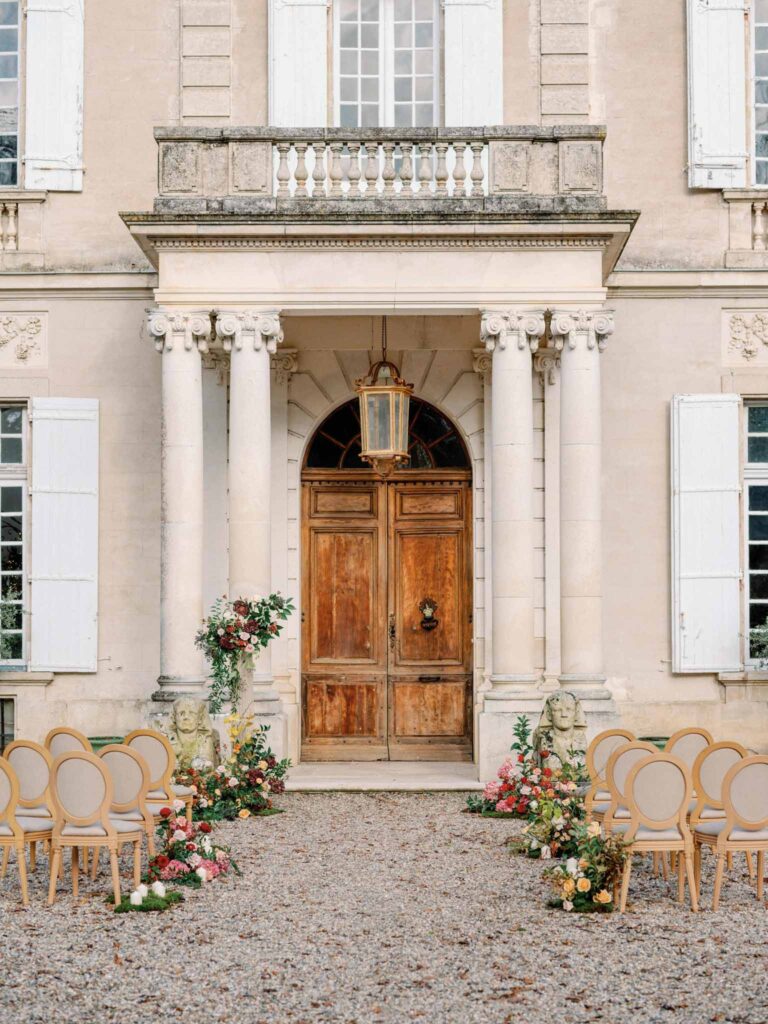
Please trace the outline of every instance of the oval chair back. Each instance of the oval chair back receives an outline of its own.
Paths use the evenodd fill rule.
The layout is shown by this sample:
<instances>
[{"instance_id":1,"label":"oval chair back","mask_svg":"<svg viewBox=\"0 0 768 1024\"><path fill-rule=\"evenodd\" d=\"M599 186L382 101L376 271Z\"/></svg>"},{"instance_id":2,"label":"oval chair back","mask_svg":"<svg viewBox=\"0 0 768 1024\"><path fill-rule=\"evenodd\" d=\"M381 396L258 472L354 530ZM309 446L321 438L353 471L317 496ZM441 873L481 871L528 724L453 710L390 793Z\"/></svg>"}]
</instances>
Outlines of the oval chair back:
<instances>
[{"instance_id":1,"label":"oval chair back","mask_svg":"<svg viewBox=\"0 0 768 1024\"><path fill-rule=\"evenodd\" d=\"M137 751L124 744L113 744L105 747L99 752L98 756L107 769L113 785L113 798L110 811L117 814L126 814L135 810L140 812L143 819L147 815L146 800L150 785L150 771L146 761Z\"/></svg>"},{"instance_id":2,"label":"oval chair back","mask_svg":"<svg viewBox=\"0 0 768 1024\"><path fill-rule=\"evenodd\" d=\"M15 821L15 811L19 797L19 786L17 778L10 762L4 757L0 757L0 836L13 836L17 838L23 836L23 831Z\"/></svg>"},{"instance_id":3,"label":"oval chair back","mask_svg":"<svg viewBox=\"0 0 768 1024\"><path fill-rule=\"evenodd\" d=\"M707 747L713 744L712 734L702 728L687 728L678 731L672 735L665 745L664 752L672 754L682 760L691 772L697 757Z\"/></svg>"},{"instance_id":4,"label":"oval chair back","mask_svg":"<svg viewBox=\"0 0 768 1024\"><path fill-rule=\"evenodd\" d=\"M592 783L604 782L606 769L609 757L617 747L622 746L626 743L635 741L636 737L630 731L619 729L602 731L590 743L586 753L586 765Z\"/></svg>"},{"instance_id":5,"label":"oval chair back","mask_svg":"<svg viewBox=\"0 0 768 1024\"><path fill-rule=\"evenodd\" d=\"M611 830L611 820L618 816L626 819L628 809L626 791L626 781L629 773L633 766L647 757L649 753L653 753L657 749L648 741L632 741L615 748L608 759L605 776L606 788L609 793L609 805L605 813L604 822L604 827L606 834Z\"/></svg>"},{"instance_id":6,"label":"oval chair back","mask_svg":"<svg viewBox=\"0 0 768 1024\"><path fill-rule=\"evenodd\" d=\"M152 798L163 799L173 799L171 781L176 764L175 754L168 738L158 731L147 729L138 729L125 736L124 744L139 753L146 760L150 774L150 794Z\"/></svg>"},{"instance_id":7,"label":"oval chair back","mask_svg":"<svg viewBox=\"0 0 768 1024\"><path fill-rule=\"evenodd\" d=\"M646 830L670 841L690 839L686 818L692 787L690 773L684 761L665 751L658 752L634 764L627 775L626 784L626 795L630 813L630 824L624 840L632 841L641 828L644 838L652 840L653 836L645 836Z\"/></svg>"},{"instance_id":8,"label":"oval chair back","mask_svg":"<svg viewBox=\"0 0 768 1024\"><path fill-rule=\"evenodd\" d=\"M696 796L691 812L691 825L703 819L722 818L724 814L723 793L724 780L730 768L747 756L747 751L743 746L735 741L721 741L704 748L699 754L694 762L692 775L693 789Z\"/></svg>"},{"instance_id":9,"label":"oval chair back","mask_svg":"<svg viewBox=\"0 0 768 1024\"><path fill-rule=\"evenodd\" d=\"M724 779L723 788L723 800L726 817L726 826L721 835L724 841L741 841L743 832L757 832L768 829L768 756L758 755L744 758L730 768ZM743 841L748 842L750 837L745 835Z\"/></svg>"},{"instance_id":10,"label":"oval chair back","mask_svg":"<svg viewBox=\"0 0 768 1024\"><path fill-rule=\"evenodd\" d=\"M45 739L44 746L50 753L53 759L70 750L82 750L88 752L92 752L91 744L85 735L77 730L63 726L59 726L50 730Z\"/></svg>"},{"instance_id":11,"label":"oval chair back","mask_svg":"<svg viewBox=\"0 0 768 1024\"><path fill-rule=\"evenodd\" d=\"M94 753L82 751L67 751L56 759L53 765L51 780L51 792L57 812L57 821L54 831L54 837L76 834L75 829L85 829L91 826L99 826L105 836L115 837L116 833L109 820L109 809L113 801L113 783L106 768Z\"/></svg>"},{"instance_id":12,"label":"oval chair back","mask_svg":"<svg viewBox=\"0 0 768 1024\"><path fill-rule=\"evenodd\" d=\"M50 784L53 760L49 752L42 746L32 741L16 740L7 746L4 753L18 779L19 789L18 808L25 817L39 817L48 818L53 817Z\"/></svg>"}]
</instances>

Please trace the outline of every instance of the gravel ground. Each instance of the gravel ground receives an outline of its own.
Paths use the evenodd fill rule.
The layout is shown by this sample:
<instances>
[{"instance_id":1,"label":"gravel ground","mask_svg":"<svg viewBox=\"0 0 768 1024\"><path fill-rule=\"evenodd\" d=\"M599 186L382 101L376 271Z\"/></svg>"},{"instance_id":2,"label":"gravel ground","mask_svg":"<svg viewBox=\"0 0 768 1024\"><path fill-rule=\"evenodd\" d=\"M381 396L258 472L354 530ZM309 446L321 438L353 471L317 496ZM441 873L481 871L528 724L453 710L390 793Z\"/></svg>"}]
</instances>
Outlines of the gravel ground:
<instances>
[{"instance_id":1,"label":"gravel ground","mask_svg":"<svg viewBox=\"0 0 768 1024\"><path fill-rule=\"evenodd\" d=\"M289 1024L398 1024L413 1020L439 1024L579 1022L701 1024L712 1021L764 1024L768 1018L766 914L747 885L741 863L726 882L720 912L695 915L675 903L671 886L653 879L640 861L633 873L631 913L577 917L547 908L540 863L507 853L505 839L519 831L519 823L460 814L464 797L455 794L290 794L281 799L285 814L221 826L220 837L231 845L244 876L210 884L167 913L114 915L103 902L107 872L75 902L62 885L54 908L45 907L45 869L32 881L30 910L21 909L14 865L0 888L0 1020L9 1024L172 1021ZM712 871L707 857L703 900L711 899Z\"/></svg>"}]
</instances>

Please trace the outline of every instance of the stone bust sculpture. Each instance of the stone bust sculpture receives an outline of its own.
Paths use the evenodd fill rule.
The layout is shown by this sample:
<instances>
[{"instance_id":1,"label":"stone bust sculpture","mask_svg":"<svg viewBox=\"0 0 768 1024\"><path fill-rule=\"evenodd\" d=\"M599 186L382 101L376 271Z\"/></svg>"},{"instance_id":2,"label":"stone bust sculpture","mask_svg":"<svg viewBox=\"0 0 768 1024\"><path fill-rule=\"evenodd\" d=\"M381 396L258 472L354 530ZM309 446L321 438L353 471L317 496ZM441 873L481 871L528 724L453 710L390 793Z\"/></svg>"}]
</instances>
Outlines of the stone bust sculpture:
<instances>
[{"instance_id":1,"label":"stone bust sculpture","mask_svg":"<svg viewBox=\"0 0 768 1024\"><path fill-rule=\"evenodd\" d=\"M562 690L548 696L537 727L533 735L533 746L538 760L543 767L557 768L569 761L583 761L587 746L586 733L587 729L585 716L579 700L571 692ZM548 756L542 758L538 752L547 750Z\"/></svg>"},{"instance_id":2,"label":"stone bust sculpture","mask_svg":"<svg viewBox=\"0 0 768 1024\"><path fill-rule=\"evenodd\" d=\"M180 768L202 767L201 762L205 761L209 767L218 762L217 738L205 703L193 698L180 698L174 702L168 722L167 730L170 741L176 754L178 764Z\"/></svg>"}]
</instances>

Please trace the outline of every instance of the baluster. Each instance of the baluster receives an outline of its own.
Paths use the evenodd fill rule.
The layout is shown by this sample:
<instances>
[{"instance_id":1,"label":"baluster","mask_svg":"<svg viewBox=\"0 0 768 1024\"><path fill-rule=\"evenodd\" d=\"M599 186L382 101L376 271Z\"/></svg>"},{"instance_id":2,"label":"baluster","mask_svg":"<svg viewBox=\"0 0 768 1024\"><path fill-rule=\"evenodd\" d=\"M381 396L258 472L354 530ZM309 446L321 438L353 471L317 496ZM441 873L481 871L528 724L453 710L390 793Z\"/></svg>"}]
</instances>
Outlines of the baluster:
<instances>
[{"instance_id":1,"label":"baluster","mask_svg":"<svg viewBox=\"0 0 768 1024\"><path fill-rule=\"evenodd\" d=\"M418 175L418 183L417 192L421 197L430 193L430 183L432 179L432 168L431 164L432 146L431 142L421 142L418 147L420 155Z\"/></svg>"},{"instance_id":2,"label":"baluster","mask_svg":"<svg viewBox=\"0 0 768 1024\"><path fill-rule=\"evenodd\" d=\"M444 197L448 195L447 184L448 174L446 160L446 156L448 148L448 143L444 142L436 142L435 147L437 157L437 161L435 174L436 186L435 195L439 197Z\"/></svg>"},{"instance_id":3,"label":"baluster","mask_svg":"<svg viewBox=\"0 0 768 1024\"><path fill-rule=\"evenodd\" d=\"M308 172L306 161L307 142L296 142L294 145L297 157L297 162L294 174L296 182L295 197L308 198L309 194L307 186Z\"/></svg>"},{"instance_id":4,"label":"baluster","mask_svg":"<svg viewBox=\"0 0 768 1024\"><path fill-rule=\"evenodd\" d=\"M406 198L412 198L413 194L412 185L413 174L412 153L412 142L400 142L401 159L400 174L401 187L400 196Z\"/></svg>"},{"instance_id":5,"label":"baluster","mask_svg":"<svg viewBox=\"0 0 768 1024\"><path fill-rule=\"evenodd\" d=\"M753 250L758 251L765 251L766 247L765 227L764 212L766 208L766 203L762 201L753 204Z\"/></svg>"},{"instance_id":6,"label":"baluster","mask_svg":"<svg viewBox=\"0 0 768 1024\"><path fill-rule=\"evenodd\" d=\"M394 194L394 183L396 175L394 160L395 142L383 142L382 147L384 157L382 173L383 187L384 197L392 197Z\"/></svg>"},{"instance_id":7,"label":"baluster","mask_svg":"<svg viewBox=\"0 0 768 1024\"><path fill-rule=\"evenodd\" d=\"M471 142L470 146L473 156L473 163L470 175L471 183L470 196L483 196L483 191L482 185L484 178L484 174L482 166L482 154L484 146L483 142Z\"/></svg>"},{"instance_id":8,"label":"baluster","mask_svg":"<svg viewBox=\"0 0 768 1024\"><path fill-rule=\"evenodd\" d=\"M0 251L5 251L6 247L6 215L7 209L6 204L0 203Z\"/></svg>"},{"instance_id":9,"label":"baluster","mask_svg":"<svg viewBox=\"0 0 768 1024\"><path fill-rule=\"evenodd\" d=\"M290 143L286 142L278 142L276 146L279 158L278 166L276 176L278 185L276 193L278 198L288 198L289 194L290 171L288 161L288 155L290 151Z\"/></svg>"},{"instance_id":10,"label":"baluster","mask_svg":"<svg viewBox=\"0 0 768 1024\"><path fill-rule=\"evenodd\" d=\"M453 146L455 155L455 164L452 177L454 182L453 198L463 198L466 194L465 184L466 174L466 167L464 161L464 156L466 148L466 143L462 142L455 142Z\"/></svg>"},{"instance_id":11,"label":"baluster","mask_svg":"<svg viewBox=\"0 0 768 1024\"><path fill-rule=\"evenodd\" d=\"M326 191L325 144L321 142L313 142L312 146L315 156L315 162L312 174L312 179L314 184L312 198L320 198L326 196Z\"/></svg>"},{"instance_id":12,"label":"baluster","mask_svg":"<svg viewBox=\"0 0 768 1024\"><path fill-rule=\"evenodd\" d=\"M360 194L360 188L361 170L359 161L360 143L356 141L351 141L348 143L349 159L349 168L348 172L349 188L347 195L350 198L359 198Z\"/></svg>"},{"instance_id":13,"label":"baluster","mask_svg":"<svg viewBox=\"0 0 768 1024\"><path fill-rule=\"evenodd\" d=\"M330 170L330 179L331 183L330 194L331 198L340 198L343 196L342 185L342 168L341 157L343 146L343 142L332 142L329 147L331 153Z\"/></svg>"},{"instance_id":14,"label":"baluster","mask_svg":"<svg viewBox=\"0 0 768 1024\"><path fill-rule=\"evenodd\" d=\"M367 157L365 168L366 190L366 197L371 198L376 194L379 174L378 142L366 142L364 145Z\"/></svg>"},{"instance_id":15,"label":"baluster","mask_svg":"<svg viewBox=\"0 0 768 1024\"><path fill-rule=\"evenodd\" d=\"M18 247L17 214L18 203L7 203L6 207L8 214L8 219L6 239L6 247L8 251L17 251Z\"/></svg>"}]
</instances>

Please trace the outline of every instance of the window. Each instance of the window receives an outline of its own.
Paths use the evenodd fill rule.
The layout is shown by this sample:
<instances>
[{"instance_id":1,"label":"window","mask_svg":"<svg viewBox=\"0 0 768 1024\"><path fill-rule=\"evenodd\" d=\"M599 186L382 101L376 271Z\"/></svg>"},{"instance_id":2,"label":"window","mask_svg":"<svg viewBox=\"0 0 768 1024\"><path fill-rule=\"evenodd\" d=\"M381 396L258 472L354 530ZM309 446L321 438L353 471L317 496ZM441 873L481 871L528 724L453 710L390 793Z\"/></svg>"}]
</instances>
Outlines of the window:
<instances>
[{"instance_id":1,"label":"window","mask_svg":"<svg viewBox=\"0 0 768 1024\"><path fill-rule=\"evenodd\" d=\"M337 116L340 127L428 127L437 124L438 100L437 92L439 41L437 37L438 18L436 0L340 0L336 7L336 64Z\"/></svg>"},{"instance_id":2,"label":"window","mask_svg":"<svg viewBox=\"0 0 768 1024\"><path fill-rule=\"evenodd\" d=\"M764 625L768 619L768 404L751 404L746 407L746 444L745 491L747 563L746 581L747 611L748 629ZM749 656L754 658L754 652L750 649Z\"/></svg>"},{"instance_id":3,"label":"window","mask_svg":"<svg viewBox=\"0 0 768 1024\"><path fill-rule=\"evenodd\" d=\"M23 664L25 651L23 613L25 589L26 555L24 547L26 468L26 409L22 406L0 405L0 664Z\"/></svg>"},{"instance_id":4,"label":"window","mask_svg":"<svg viewBox=\"0 0 768 1024\"><path fill-rule=\"evenodd\" d=\"M421 400L411 397L410 407L409 450L410 462L406 469L454 468L469 468L470 463L465 447L454 426L436 408ZM361 461L359 406L358 399L352 399L331 413L317 430L307 453L306 468L341 469L361 469L370 471L370 466Z\"/></svg>"},{"instance_id":5,"label":"window","mask_svg":"<svg viewBox=\"0 0 768 1024\"><path fill-rule=\"evenodd\" d=\"M19 132L19 73L20 51L20 0L0 0L0 187L18 186Z\"/></svg>"},{"instance_id":6,"label":"window","mask_svg":"<svg viewBox=\"0 0 768 1024\"><path fill-rule=\"evenodd\" d=\"M0 698L0 753L4 750L6 746L14 740L15 736L15 713L14 700L11 698Z\"/></svg>"}]
</instances>

